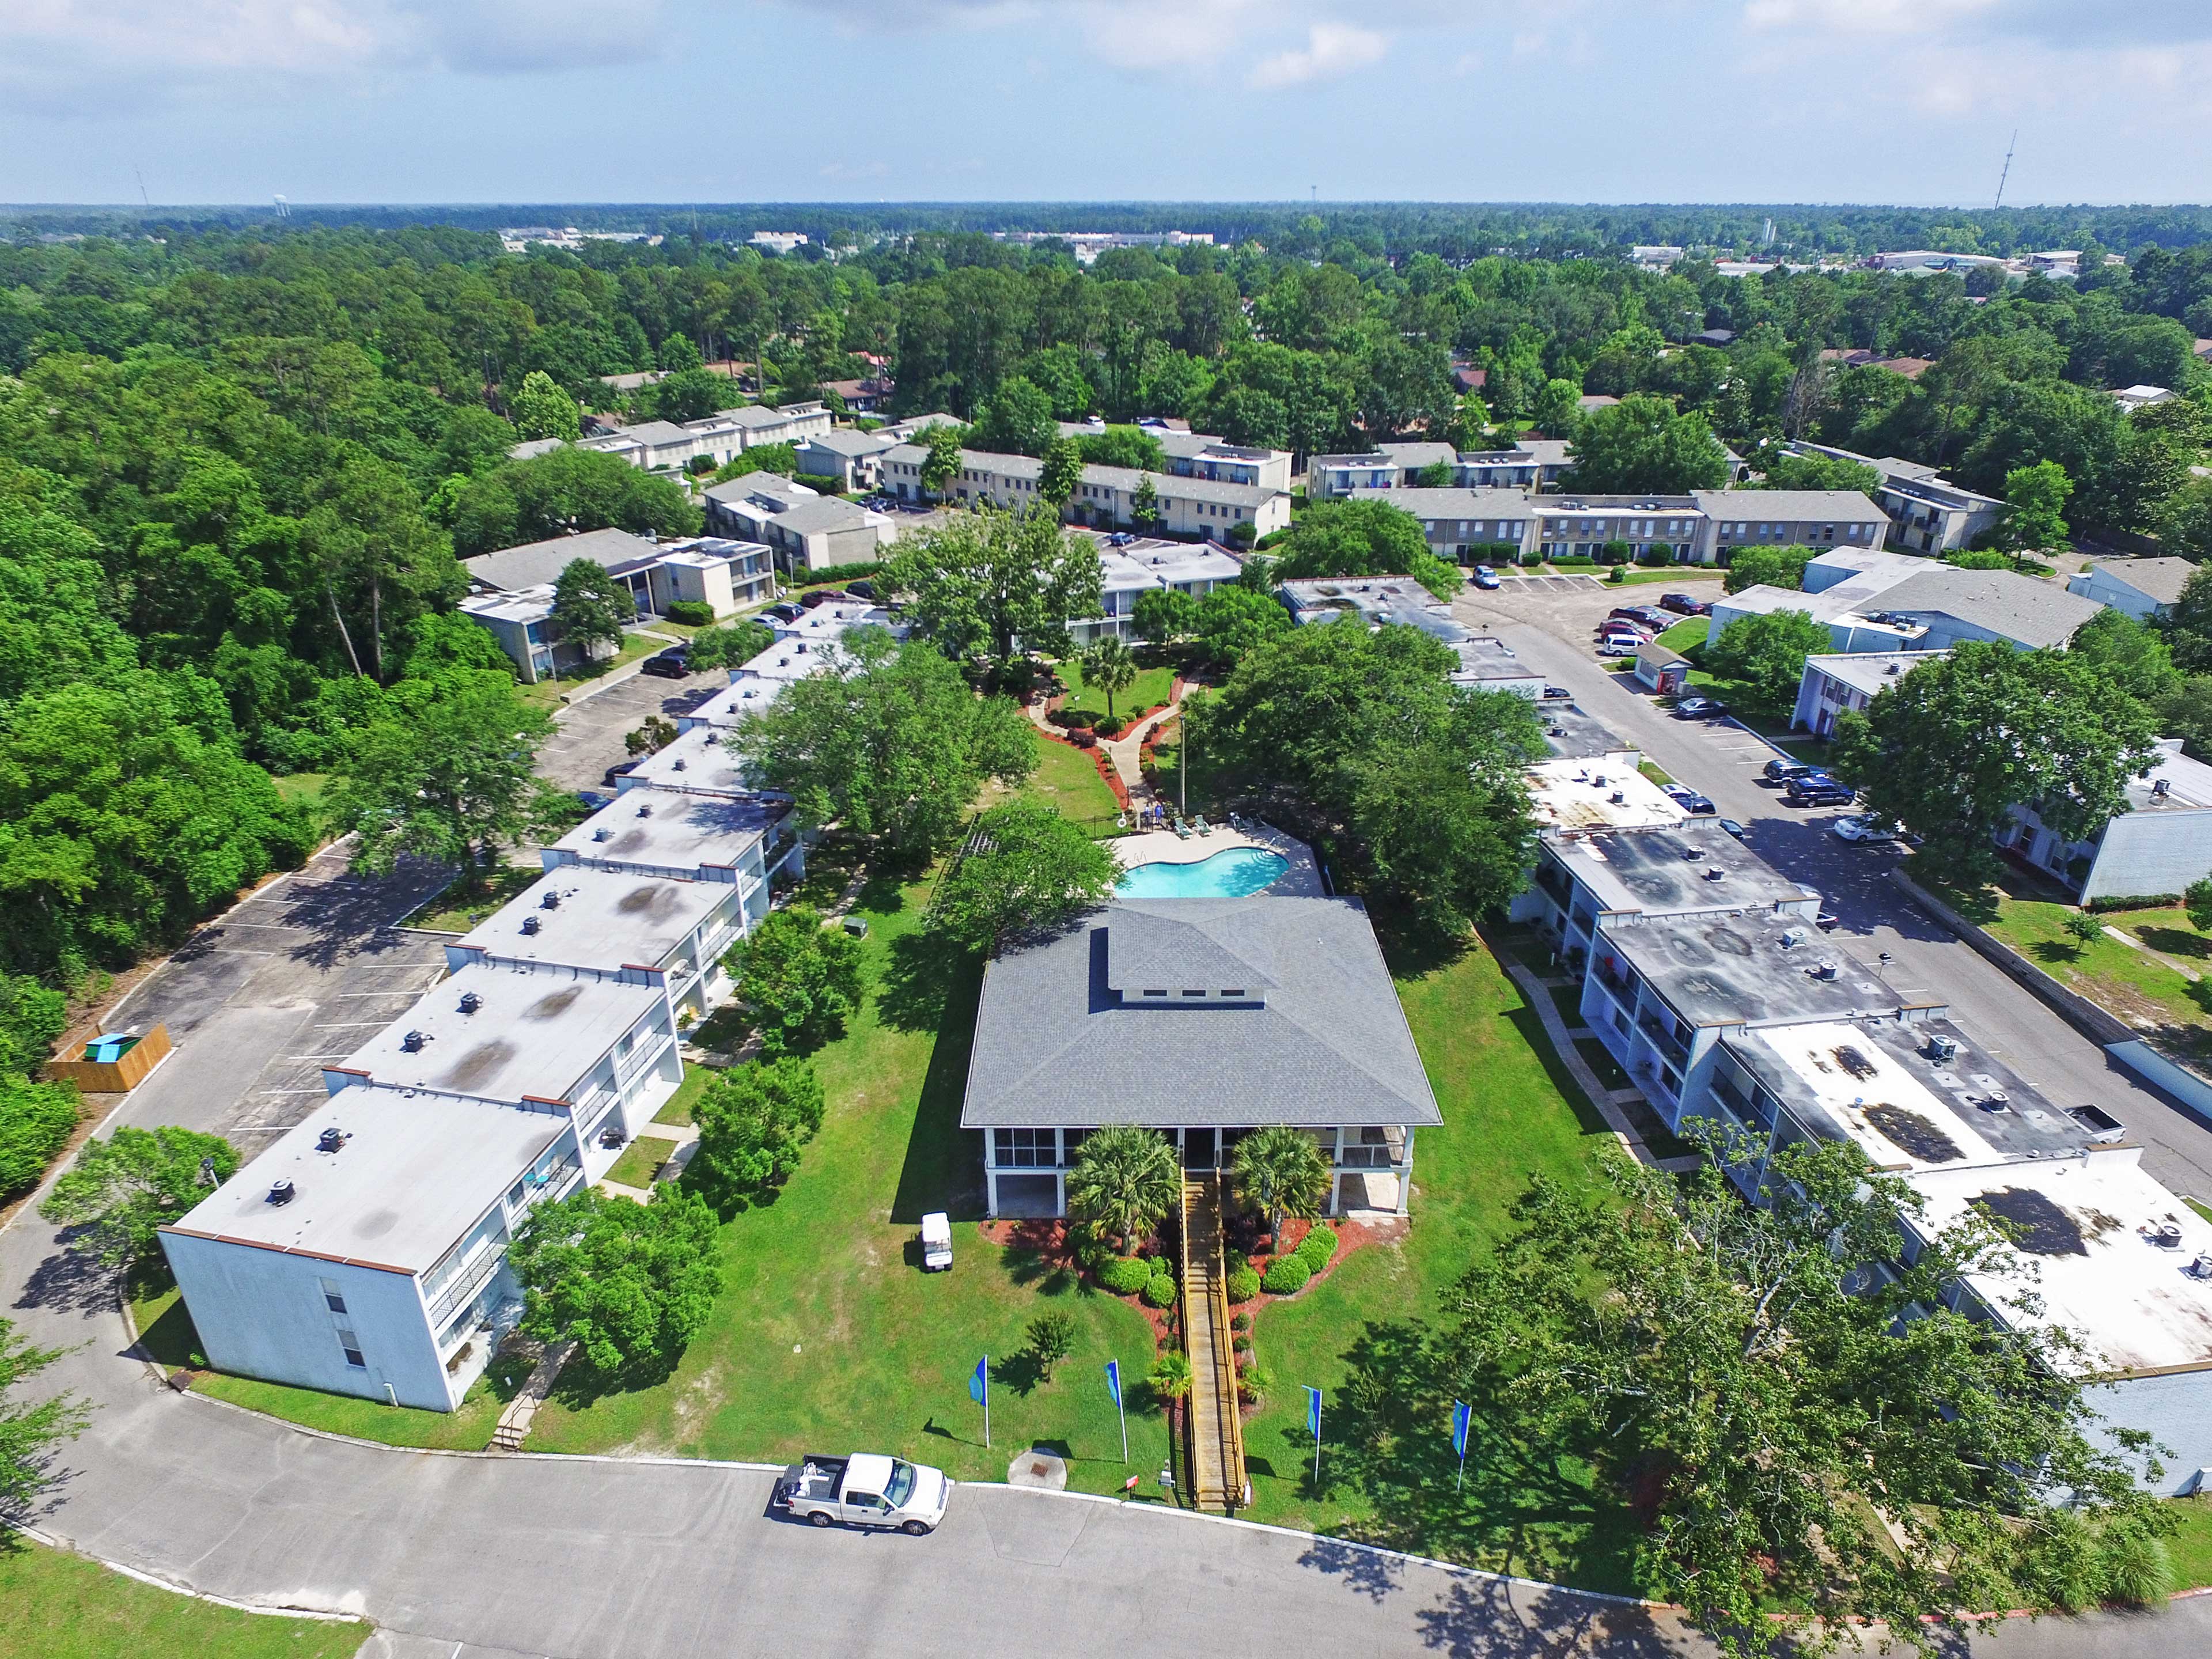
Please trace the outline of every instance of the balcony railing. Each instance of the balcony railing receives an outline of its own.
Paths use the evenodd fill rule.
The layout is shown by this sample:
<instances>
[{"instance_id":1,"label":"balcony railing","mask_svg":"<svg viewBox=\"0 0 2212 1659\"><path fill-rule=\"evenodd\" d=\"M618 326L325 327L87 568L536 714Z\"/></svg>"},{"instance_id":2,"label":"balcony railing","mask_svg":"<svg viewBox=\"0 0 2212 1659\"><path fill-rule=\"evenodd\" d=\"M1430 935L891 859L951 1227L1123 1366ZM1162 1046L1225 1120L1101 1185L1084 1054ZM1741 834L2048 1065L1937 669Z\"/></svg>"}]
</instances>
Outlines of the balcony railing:
<instances>
[{"instance_id":1,"label":"balcony railing","mask_svg":"<svg viewBox=\"0 0 2212 1659\"><path fill-rule=\"evenodd\" d=\"M1686 1047L1674 1033L1668 1024L1648 1012L1637 1020L1638 1028L1659 1052L1679 1066L1687 1064L1688 1052Z\"/></svg>"}]
</instances>

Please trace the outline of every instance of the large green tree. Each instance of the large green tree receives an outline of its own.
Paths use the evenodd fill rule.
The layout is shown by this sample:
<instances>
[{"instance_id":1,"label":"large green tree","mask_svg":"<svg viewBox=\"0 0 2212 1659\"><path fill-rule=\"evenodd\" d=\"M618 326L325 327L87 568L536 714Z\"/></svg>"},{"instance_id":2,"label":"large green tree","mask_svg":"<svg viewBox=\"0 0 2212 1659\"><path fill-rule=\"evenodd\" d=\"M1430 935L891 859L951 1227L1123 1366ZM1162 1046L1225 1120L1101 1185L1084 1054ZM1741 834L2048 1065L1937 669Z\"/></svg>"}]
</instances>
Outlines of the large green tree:
<instances>
[{"instance_id":1,"label":"large green tree","mask_svg":"<svg viewBox=\"0 0 2212 1659\"><path fill-rule=\"evenodd\" d=\"M1249 651L1294 626L1282 604L1269 594L1241 586L1217 588L1198 603L1193 629L1207 657L1215 663L1232 666Z\"/></svg>"},{"instance_id":2,"label":"large green tree","mask_svg":"<svg viewBox=\"0 0 2212 1659\"><path fill-rule=\"evenodd\" d=\"M1729 477L1729 460L1706 418L1695 413L1678 412L1668 398L1645 394L1631 394L1614 406L1596 410L1579 422L1576 434L1574 462L1564 481L1569 489L1592 494L1677 494L1723 488Z\"/></svg>"},{"instance_id":3,"label":"large green tree","mask_svg":"<svg viewBox=\"0 0 2212 1659\"><path fill-rule=\"evenodd\" d=\"M629 587L602 564L588 558L577 558L564 567L556 579L550 619L562 639L581 647L587 659L602 654L597 647L618 648L626 629L637 620L636 603Z\"/></svg>"},{"instance_id":4,"label":"large green tree","mask_svg":"<svg viewBox=\"0 0 2212 1659\"><path fill-rule=\"evenodd\" d=\"M521 1330L548 1343L574 1340L588 1365L604 1376L658 1380L672 1371L690 1340L704 1328L723 1285L715 1215L702 1198L663 1182L646 1205L586 1188L567 1200L538 1206L527 1216L509 1249L508 1263L526 1294Z\"/></svg>"},{"instance_id":5,"label":"large green tree","mask_svg":"<svg viewBox=\"0 0 2212 1659\"><path fill-rule=\"evenodd\" d=\"M526 374L514 397L513 416L515 431L524 440L535 441L553 439L573 442L581 434L580 412L576 399L542 370L532 370Z\"/></svg>"},{"instance_id":6,"label":"large green tree","mask_svg":"<svg viewBox=\"0 0 2212 1659\"><path fill-rule=\"evenodd\" d=\"M969 441L974 448L988 453L1042 456L1059 433L1050 397L1034 383L1017 374L1002 383L980 416Z\"/></svg>"},{"instance_id":7,"label":"large green tree","mask_svg":"<svg viewBox=\"0 0 2212 1659\"><path fill-rule=\"evenodd\" d=\"M2002 530L2007 546L2017 553L2063 548L2069 528L2063 513L2075 486L2063 468L2056 461L2045 460L2008 471L2003 487L2007 508Z\"/></svg>"},{"instance_id":8,"label":"large green tree","mask_svg":"<svg viewBox=\"0 0 2212 1659\"><path fill-rule=\"evenodd\" d=\"M360 837L354 862L367 872L388 872L404 855L459 866L472 879L494 848L519 840L546 819L550 790L533 775L535 750L554 727L548 712L520 697L510 676L491 670L455 669L398 683L376 713L350 737L325 799L330 817Z\"/></svg>"},{"instance_id":9,"label":"large green tree","mask_svg":"<svg viewBox=\"0 0 2212 1659\"><path fill-rule=\"evenodd\" d=\"M970 947L987 948L1003 937L1029 935L1054 927L1111 896L1121 869L1106 847L1050 807L1016 799L991 808L975 819L974 842L942 878L929 914L932 926Z\"/></svg>"},{"instance_id":10,"label":"large green tree","mask_svg":"<svg viewBox=\"0 0 2212 1659\"><path fill-rule=\"evenodd\" d=\"M1760 475L1750 487L1767 490L1855 490L1871 495L1881 484L1880 471L1862 462L1813 453L1794 453L1777 450L1759 459Z\"/></svg>"},{"instance_id":11,"label":"large green tree","mask_svg":"<svg viewBox=\"0 0 2212 1659\"><path fill-rule=\"evenodd\" d=\"M1285 540L1271 550L1276 558L1275 574L1279 580L1346 576L1408 575L1441 599L1449 599L1465 585L1460 571L1430 550L1419 520L1400 507L1376 500L1340 500L1317 503L1295 520Z\"/></svg>"},{"instance_id":12,"label":"large green tree","mask_svg":"<svg viewBox=\"0 0 2212 1659\"><path fill-rule=\"evenodd\" d=\"M881 580L893 593L905 597L910 618L950 657L986 656L1004 663L1022 649L1062 656L1067 650L1066 626L1070 620L1097 615L1103 605L1101 565L1093 542L1064 530L1048 506L1018 514L989 510L957 514L941 526L902 538Z\"/></svg>"},{"instance_id":13,"label":"large green tree","mask_svg":"<svg viewBox=\"0 0 2212 1659\"><path fill-rule=\"evenodd\" d=\"M1827 626L1802 611L1781 611L1735 619L1705 646L1701 665L1718 678L1734 683L1738 695L1768 714L1783 714L1794 707L1807 656L1832 651L1832 637Z\"/></svg>"},{"instance_id":14,"label":"large green tree","mask_svg":"<svg viewBox=\"0 0 2212 1659\"><path fill-rule=\"evenodd\" d=\"M0 1070L0 1200L35 1186L55 1156L65 1146L79 1124L82 1109L76 1088L71 1084L34 1082L18 1070Z\"/></svg>"},{"instance_id":15,"label":"large green tree","mask_svg":"<svg viewBox=\"0 0 2212 1659\"><path fill-rule=\"evenodd\" d=\"M694 1165L698 1178L726 1189L732 1195L759 1192L781 1185L799 1165L802 1149L820 1127L824 1110L824 1091L810 1063L786 1055L738 1066L713 1076L692 1109L700 1142Z\"/></svg>"},{"instance_id":16,"label":"large green tree","mask_svg":"<svg viewBox=\"0 0 2212 1659\"><path fill-rule=\"evenodd\" d=\"M1440 931L1455 931L1518 891L1531 857L1533 832L1524 769L1545 753L1541 725L1528 699L1452 685L1448 678L1457 660L1449 647L1410 625L1369 628L1358 617L1285 630L1246 651L1219 693L1187 708L1199 748L1267 797L1267 808L1340 840L1340 866L1363 887Z\"/></svg>"},{"instance_id":17,"label":"large green tree","mask_svg":"<svg viewBox=\"0 0 2212 1659\"><path fill-rule=\"evenodd\" d=\"M819 910L795 904L772 913L725 954L723 961L759 1031L763 1048L772 1054L814 1048L839 1034L860 1006L864 993L860 945L840 927L829 927Z\"/></svg>"},{"instance_id":18,"label":"large green tree","mask_svg":"<svg viewBox=\"0 0 2212 1659\"><path fill-rule=\"evenodd\" d=\"M1183 1176L1172 1147L1157 1130L1136 1125L1113 1125L1096 1129L1085 1137L1065 1179L1070 1213L1120 1240L1125 1250L1180 1206Z\"/></svg>"},{"instance_id":19,"label":"large green tree","mask_svg":"<svg viewBox=\"0 0 2212 1659\"><path fill-rule=\"evenodd\" d=\"M969 807L987 779L1017 785L1036 767L1036 736L1018 707L1004 697L977 697L952 663L926 643L896 644L882 629L861 629L847 636L839 672L819 672L788 685L769 709L742 725L734 741L767 787L792 793L802 820L814 826L835 822L878 841L900 860L919 860L945 848L958 834Z\"/></svg>"},{"instance_id":20,"label":"large green tree","mask_svg":"<svg viewBox=\"0 0 2212 1659\"><path fill-rule=\"evenodd\" d=\"M2124 784L2154 756L2158 723L2146 706L2112 690L2092 666L2058 651L2020 652L2005 644L1969 641L1883 689L1865 712L1839 717L1835 735L1837 769L1864 791L1874 809L1925 839L1914 863L1937 878L1961 887L1978 887L2002 869L1992 841L2014 805L2032 805L2047 828L2070 839L2086 839L2128 808Z\"/></svg>"},{"instance_id":21,"label":"large green tree","mask_svg":"<svg viewBox=\"0 0 2212 1659\"><path fill-rule=\"evenodd\" d=\"M1140 638L1158 645L1185 636L1195 629L1200 601L1188 592L1174 588L1150 588L1139 594L1133 614L1134 629Z\"/></svg>"},{"instance_id":22,"label":"large green tree","mask_svg":"<svg viewBox=\"0 0 2212 1659\"><path fill-rule=\"evenodd\" d=\"M1814 553L1807 547L1753 546L1735 550L1724 579L1724 592L1732 595L1759 585L1795 591L1802 590L1804 571Z\"/></svg>"},{"instance_id":23,"label":"large green tree","mask_svg":"<svg viewBox=\"0 0 2212 1659\"><path fill-rule=\"evenodd\" d=\"M2171 1524L2130 1478L2132 1462L2093 1446L2081 1350L2030 1316L1998 1324L1954 1311L1953 1285L1967 1272L2015 1275L2018 1258L1979 1220L1937 1232L1906 1262L1897 1218L1921 1207L1906 1182L1874 1171L1851 1141L1787 1143L1760 1176L1761 1201L1747 1206L1717 1161L1676 1176L1607 1154L1602 1189L1586 1193L1539 1176L1513 1208L1514 1229L1445 1297L1440 1387L1480 1406L1477 1418L1516 1439L1594 1463L1598 1490L1648 1489L1658 1508L1638 1540L1637 1573L1642 1593L1679 1603L1723 1652L1751 1659L1784 1643L1823 1644L1874 1619L1917 1651L1966 1638L1971 1616L2019 1606L2075 1605L2087 1555L2091 1601L2108 1582L2097 1558L2133 1554Z\"/></svg>"},{"instance_id":24,"label":"large green tree","mask_svg":"<svg viewBox=\"0 0 2212 1659\"><path fill-rule=\"evenodd\" d=\"M1084 651L1079 660L1081 678L1086 689L1096 689L1105 696L1109 718L1115 716L1115 699L1134 682L1138 671L1134 657L1119 637L1111 634L1103 635Z\"/></svg>"},{"instance_id":25,"label":"large green tree","mask_svg":"<svg viewBox=\"0 0 2212 1659\"><path fill-rule=\"evenodd\" d=\"M158 1229L179 1218L236 1170L240 1162L236 1151L224 1137L167 1125L151 1130L125 1126L106 1139L89 1139L40 1206L42 1218L77 1230L70 1247L112 1269L135 1267L159 1258Z\"/></svg>"}]
</instances>

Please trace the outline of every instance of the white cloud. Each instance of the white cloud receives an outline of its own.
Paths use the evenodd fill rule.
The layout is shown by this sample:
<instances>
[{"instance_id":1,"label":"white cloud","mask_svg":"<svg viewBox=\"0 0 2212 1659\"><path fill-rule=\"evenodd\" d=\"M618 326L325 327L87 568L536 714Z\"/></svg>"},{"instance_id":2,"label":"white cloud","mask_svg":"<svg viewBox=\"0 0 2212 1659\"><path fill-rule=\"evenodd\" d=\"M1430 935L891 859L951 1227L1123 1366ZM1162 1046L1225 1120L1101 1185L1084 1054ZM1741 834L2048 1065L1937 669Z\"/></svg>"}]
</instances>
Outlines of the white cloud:
<instances>
[{"instance_id":1,"label":"white cloud","mask_svg":"<svg viewBox=\"0 0 2212 1659\"><path fill-rule=\"evenodd\" d=\"M1249 76L1251 86L1264 88L1288 87L1351 73L1379 61L1389 50L1389 37L1380 33L1355 26L1332 22L1311 25L1306 47L1282 52L1261 62Z\"/></svg>"}]
</instances>

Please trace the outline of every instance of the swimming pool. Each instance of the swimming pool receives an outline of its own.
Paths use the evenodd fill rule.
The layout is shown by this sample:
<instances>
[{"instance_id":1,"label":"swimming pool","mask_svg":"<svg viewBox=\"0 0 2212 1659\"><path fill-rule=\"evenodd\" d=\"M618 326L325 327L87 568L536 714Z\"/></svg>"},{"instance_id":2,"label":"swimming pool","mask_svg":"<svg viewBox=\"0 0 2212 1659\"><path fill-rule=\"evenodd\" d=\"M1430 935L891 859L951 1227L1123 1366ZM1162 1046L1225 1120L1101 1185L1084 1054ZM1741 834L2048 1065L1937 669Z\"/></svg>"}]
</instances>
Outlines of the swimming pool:
<instances>
[{"instance_id":1,"label":"swimming pool","mask_svg":"<svg viewBox=\"0 0 2212 1659\"><path fill-rule=\"evenodd\" d=\"M1153 862L1137 866L1122 877L1116 888L1119 897L1151 898L1249 896L1263 890L1282 877L1289 868L1288 860L1277 853L1254 847L1231 848L1195 863Z\"/></svg>"}]
</instances>

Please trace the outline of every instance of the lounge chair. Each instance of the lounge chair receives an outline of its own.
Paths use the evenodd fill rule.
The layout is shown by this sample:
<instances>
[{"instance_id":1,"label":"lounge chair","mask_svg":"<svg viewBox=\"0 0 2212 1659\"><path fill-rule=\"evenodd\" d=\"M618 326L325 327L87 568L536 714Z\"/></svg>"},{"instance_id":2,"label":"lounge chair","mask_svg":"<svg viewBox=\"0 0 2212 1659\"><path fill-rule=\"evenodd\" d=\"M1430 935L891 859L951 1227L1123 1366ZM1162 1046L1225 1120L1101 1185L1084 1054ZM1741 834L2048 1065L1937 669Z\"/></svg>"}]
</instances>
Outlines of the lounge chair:
<instances>
[{"instance_id":1,"label":"lounge chair","mask_svg":"<svg viewBox=\"0 0 2212 1659\"><path fill-rule=\"evenodd\" d=\"M1173 829L1179 839L1190 839L1191 830L1183 820L1179 817L1174 821Z\"/></svg>"},{"instance_id":2,"label":"lounge chair","mask_svg":"<svg viewBox=\"0 0 2212 1659\"><path fill-rule=\"evenodd\" d=\"M1194 820L1194 827L1198 835L1202 837L1210 836L1214 830L1201 814Z\"/></svg>"}]
</instances>

